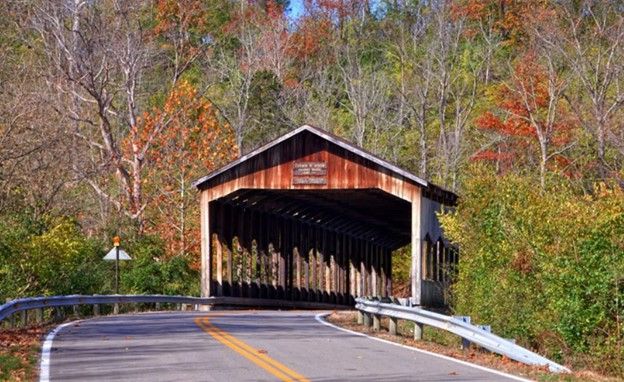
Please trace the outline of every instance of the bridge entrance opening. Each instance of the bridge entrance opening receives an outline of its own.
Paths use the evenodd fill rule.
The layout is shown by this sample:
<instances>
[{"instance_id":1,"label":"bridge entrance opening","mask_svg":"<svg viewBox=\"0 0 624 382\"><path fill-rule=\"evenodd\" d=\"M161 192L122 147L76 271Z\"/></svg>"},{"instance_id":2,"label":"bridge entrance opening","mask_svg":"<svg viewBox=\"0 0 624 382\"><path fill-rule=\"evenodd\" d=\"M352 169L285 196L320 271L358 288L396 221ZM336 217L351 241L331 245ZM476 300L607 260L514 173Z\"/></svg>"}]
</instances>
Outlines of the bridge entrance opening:
<instances>
[{"instance_id":1,"label":"bridge entrance opening","mask_svg":"<svg viewBox=\"0 0 624 382\"><path fill-rule=\"evenodd\" d=\"M387 296L392 294L391 271L391 252L410 243L411 210L408 202L376 189L354 190L259 190L242 189L210 202L212 246L211 257L211 290L215 295L312 301L336 304L352 304L355 296Z\"/></svg>"},{"instance_id":2,"label":"bridge entrance opening","mask_svg":"<svg viewBox=\"0 0 624 382\"><path fill-rule=\"evenodd\" d=\"M456 196L364 151L322 130L308 126L303 126L197 181L196 185L201 192L202 246L202 295L281 299L351 305L358 296L388 296L392 294L392 252L409 244L411 251L411 297L414 304L439 305L443 285L431 276L430 263L433 258L435 264L457 261L457 256L433 248L444 248L444 240L435 213L455 203ZM430 243L443 243L437 247Z\"/></svg>"}]
</instances>

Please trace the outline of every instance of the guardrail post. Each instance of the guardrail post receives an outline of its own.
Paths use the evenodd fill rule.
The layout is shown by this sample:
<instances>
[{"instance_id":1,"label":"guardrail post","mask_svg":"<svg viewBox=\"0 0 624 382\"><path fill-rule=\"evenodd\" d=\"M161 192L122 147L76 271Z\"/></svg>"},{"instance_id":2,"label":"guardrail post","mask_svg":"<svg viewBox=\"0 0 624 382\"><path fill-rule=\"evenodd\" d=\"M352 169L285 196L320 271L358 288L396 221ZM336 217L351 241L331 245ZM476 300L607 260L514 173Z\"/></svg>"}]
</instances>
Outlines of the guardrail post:
<instances>
[{"instance_id":1,"label":"guardrail post","mask_svg":"<svg viewBox=\"0 0 624 382\"><path fill-rule=\"evenodd\" d=\"M470 316L454 316L453 318L457 319L465 323L470 324L471 324L471 320ZM465 338L462 338L461 350L462 349L464 350L470 348L470 341Z\"/></svg>"},{"instance_id":2,"label":"guardrail post","mask_svg":"<svg viewBox=\"0 0 624 382\"><path fill-rule=\"evenodd\" d=\"M93 315L95 316L99 316L100 314L100 305L98 304L94 304L93 307Z\"/></svg>"},{"instance_id":3,"label":"guardrail post","mask_svg":"<svg viewBox=\"0 0 624 382\"><path fill-rule=\"evenodd\" d=\"M380 326L381 316L376 314L374 314L373 317L373 329L374 331L378 331L380 330Z\"/></svg>"},{"instance_id":4,"label":"guardrail post","mask_svg":"<svg viewBox=\"0 0 624 382\"><path fill-rule=\"evenodd\" d=\"M363 312L358 310L357 315L357 322L360 326L361 325L364 323L364 316Z\"/></svg>"},{"instance_id":5,"label":"guardrail post","mask_svg":"<svg viewBox=\"0 0 624 382\"><path fill-rule=\"evenodd\" d=\"M63 315L64 315L61 307L55 307L54 310L54 320L58 322L63 320Z\"/></svg>"},{"instance_id":6,"label":"guardrail post","mask_svg":"<svg viewBox=\"0 0 624 382\"><path fill-rule=\"evenodd\" d=\"M372 325L372 318L370 313L365 313L367 312L363 313L363 322L366 327L370 328Z\"/></svg>"},{"instance_id":7,"label":"guardrail post","mask_svg":"<svg viewBox=\"0 0 624 382\"><path fill-rule=\"evenodd\" d=\"M422 340L423 337L424 325L420 323L416 323L415 321L414 326L414 340Z\"/></svg>"},{"instance_id":8,"label":"guardrail post","mask_svg":"<svg viewBox=\"0 0 624 382\"><path fill-rule=\"evenodd\" d=\"M78 305L72 305L72 312L75 317L79 317Z\"/></svg>"},{"instance_id":9,"label":"guardrail post","mask_svg":"<svg viewBox=\"0 0 624 382\"><path fill-rule=\"evenodd\" d=\"M396 335L397 335L398 330L398 319L393 317L389 317L389 334Z\"/></svg>"},{"instance_id":10,"label":"guardrail post","mask_svg":"<svg viewBox=\"0 0 624 382\"><path fill-rule=\"evenodd\" d=\"M155 309L156 311L160 311L161 309L161 304L158 302L156 302L155 305Z\"/></svg>"},{"instance_id":11,"label":"guardrail post","mask_svg":"<svg viewBox=\"0 0 624 382\"><path fill-rule=\"evenodd\" d=\"M22 310L20 313L20 323L22 327L27 327L28 325L28 315L27 310Z\"/></svg>"},{"instance_id":12,"label":"guardrail post","mask_svg":"<svg viewBox=\"0 0 624 382\"><path fill-rule=\"evenodd\" d=\"M119 304L117 303L116 302L113 306L113 314L115 315L119 314Z\"/></svg>"},{"instance_id":13,"label":"guardrail post","mask_svg":"<svg viewBox=\"0 0 624 382\"><path fill-rule=\"evenodd\" d=\"M36 309L36 316L35 314L37 324L41 324L43 321L43 308L40 308Z\"/></svg>"}]
</instances>

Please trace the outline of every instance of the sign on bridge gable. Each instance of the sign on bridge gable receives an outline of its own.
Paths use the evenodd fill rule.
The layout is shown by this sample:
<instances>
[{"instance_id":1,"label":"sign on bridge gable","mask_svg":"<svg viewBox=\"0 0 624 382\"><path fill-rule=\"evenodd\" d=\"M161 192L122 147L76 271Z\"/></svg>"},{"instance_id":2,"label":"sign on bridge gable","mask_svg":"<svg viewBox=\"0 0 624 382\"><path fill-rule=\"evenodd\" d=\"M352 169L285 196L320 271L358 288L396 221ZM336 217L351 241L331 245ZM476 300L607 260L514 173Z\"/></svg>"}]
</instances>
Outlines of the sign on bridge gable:
<instances>
[{"instance_id":1,"label":"sign on bridge gable","mask_svg":"<svg viewBox=\"0 0 624 382\"><path fill-rule=\"evenodd\" d=\"M327 163L315 161L316 162L294 162L293 164L292 185L323 185L327 184Z\"/></svg>"}]
</instances>

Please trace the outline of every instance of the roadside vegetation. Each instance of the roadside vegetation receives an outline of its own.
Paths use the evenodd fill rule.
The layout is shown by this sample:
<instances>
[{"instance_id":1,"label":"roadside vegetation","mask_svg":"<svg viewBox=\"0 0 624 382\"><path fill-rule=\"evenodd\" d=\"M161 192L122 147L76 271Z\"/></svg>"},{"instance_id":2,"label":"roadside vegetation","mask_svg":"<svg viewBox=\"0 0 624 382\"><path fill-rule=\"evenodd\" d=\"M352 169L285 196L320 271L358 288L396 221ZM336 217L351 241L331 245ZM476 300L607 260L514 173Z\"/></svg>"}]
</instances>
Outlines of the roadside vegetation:
<instances>
[{"instance_id":1,"label":"roadside vegetation","mask_svg":"<svg viewBox=\"0 0 624 382\"><path fill-rule=\"evenodd\" d=\"M356 312L335 312L325 318L330 322L338 326L385 340L439 354L522 377L541 382L615 382L621 379L598 373L590 369L578 368L570 374L554 374L542 368L525 365L479 348L473 345L467 349L461 349L461 339L457 336L442 330L426 326L424 327L422 340L417 341L413 339L414 324L406 321L399 321L396 336L388 334L388 318L382 318L380 324L380 331L374 331L372 327L357 324Z\"/></svg>"}]
</instances>

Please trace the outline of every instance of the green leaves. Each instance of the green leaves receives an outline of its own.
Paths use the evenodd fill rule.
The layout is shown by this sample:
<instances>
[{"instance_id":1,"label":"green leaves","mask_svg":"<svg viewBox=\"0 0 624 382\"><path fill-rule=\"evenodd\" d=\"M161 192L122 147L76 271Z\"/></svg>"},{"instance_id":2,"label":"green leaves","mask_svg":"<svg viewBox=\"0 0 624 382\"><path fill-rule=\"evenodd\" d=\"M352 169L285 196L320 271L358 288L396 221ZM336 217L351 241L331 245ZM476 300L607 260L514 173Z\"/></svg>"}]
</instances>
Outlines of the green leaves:
<instances>
[{"instance_id":1,"label":"green leaves","mask_svg":"<svg viewBox=\"0 0 624 382\"><path fill-rule=\"evenodd\" d=\"M0 227L0 277L0 290L0 299L41 295L86 294L96 293L106 287L107 281L105 266L101 260L103 252L98 241L85 237L76 222L67 218L46 219L35 224L27 219L18 218L14 219L5 219Z\"/></svg>"},{"instance_id":2,"label":"green leaves","mask_svg":"<svg viewBox=\"0 0 624 382\"><path fill-rule=\"evenodd\" d=\"M491 324L497 333L516 338L525 345L532 345L552 356L574 357L583 353L617 355L619 363L610 362L597 366L611 372L623 374L624 344L622 320L624 316L622 278L624 274L624 194L617 188L598 185L592 195L580 195L564 185L541 192L539 185L525 178L513 175L498 177L479 167L472 167L458 210L440 217L449 238L460 246L460 262L458 279L453 289L456 313L471 315L474 321ZM598 356L593 362L601 363Z\"/></svg>"}]
</instances>

